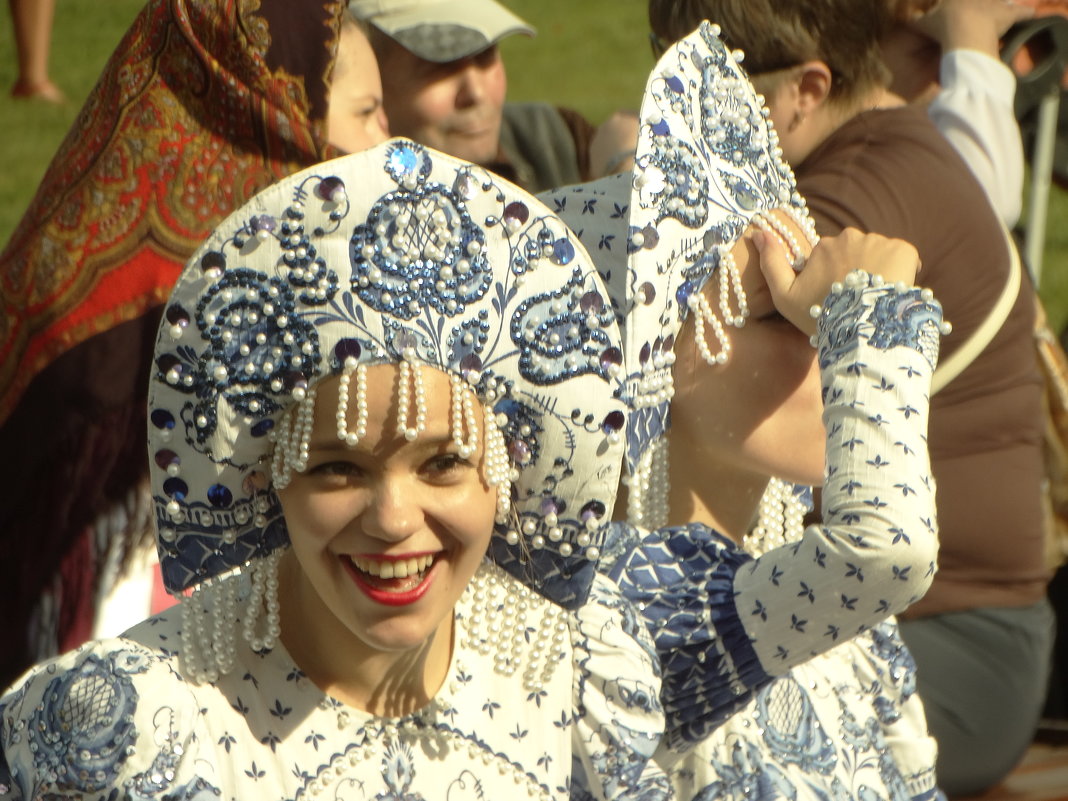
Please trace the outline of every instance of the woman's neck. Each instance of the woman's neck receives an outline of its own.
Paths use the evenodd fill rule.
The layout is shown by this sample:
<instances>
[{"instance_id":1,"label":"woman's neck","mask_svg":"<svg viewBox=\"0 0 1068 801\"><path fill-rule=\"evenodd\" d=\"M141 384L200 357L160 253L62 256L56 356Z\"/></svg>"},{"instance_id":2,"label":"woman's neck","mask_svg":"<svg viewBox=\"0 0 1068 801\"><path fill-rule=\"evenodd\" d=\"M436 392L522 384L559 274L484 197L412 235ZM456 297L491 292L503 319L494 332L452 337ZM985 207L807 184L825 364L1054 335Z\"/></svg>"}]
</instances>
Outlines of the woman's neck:
<instances>
[{"instance_id":1,"label":"woman's neck","mask_svg":"<svg viewBox=\"0 0 1068 801\"><path fill-rule=\"evenodd\" d=\"M700 465L691 465L683 448L672 449L669 465L670 483L668 525L683 525L689 523L702 523L739 544L753 523L760 500L770 478L721 463L710 465L701 460Z\"/></svg>"},{"instance_id":2,"label":"woman's neck","mask_svg":"<svg viewBox=\"0 0 1068 801\"><path fill-rule=\"evenodd\" d=\"M378 716L399 717L412 713L429 704L446 679L452 654L453 616L448 616L440 628L417 648L399 652L381 651L371 648L350 631L329 611L310 582L299 580L300 566L290 551L281 561L279 594L282 642L305 675L324 692L353 707Z\"/></svg>"}]
</instances>

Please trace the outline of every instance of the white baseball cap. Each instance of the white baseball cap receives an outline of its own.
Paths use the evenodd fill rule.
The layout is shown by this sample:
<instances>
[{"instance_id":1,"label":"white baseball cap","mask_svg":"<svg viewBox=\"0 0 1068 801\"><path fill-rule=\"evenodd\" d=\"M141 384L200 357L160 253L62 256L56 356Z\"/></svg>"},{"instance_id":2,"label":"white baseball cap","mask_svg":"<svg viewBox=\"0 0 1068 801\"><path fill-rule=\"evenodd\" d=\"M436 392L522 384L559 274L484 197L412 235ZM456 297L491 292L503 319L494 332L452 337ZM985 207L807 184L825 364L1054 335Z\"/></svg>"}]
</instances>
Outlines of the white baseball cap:
<instances>
[{"instance_id":1,"label":"white baseball cap","mask_svg":"<svg viewBox=\"0 0 1068 801\"><path fill-rule=\"evenodd\" d=\"M495 0L352 0L348 11L358 20L372 24L418 57L433 62L444 63L464 58L485 50L507 36L515 34L534 35L535 29Z\"/></svg>"}]
</instances>

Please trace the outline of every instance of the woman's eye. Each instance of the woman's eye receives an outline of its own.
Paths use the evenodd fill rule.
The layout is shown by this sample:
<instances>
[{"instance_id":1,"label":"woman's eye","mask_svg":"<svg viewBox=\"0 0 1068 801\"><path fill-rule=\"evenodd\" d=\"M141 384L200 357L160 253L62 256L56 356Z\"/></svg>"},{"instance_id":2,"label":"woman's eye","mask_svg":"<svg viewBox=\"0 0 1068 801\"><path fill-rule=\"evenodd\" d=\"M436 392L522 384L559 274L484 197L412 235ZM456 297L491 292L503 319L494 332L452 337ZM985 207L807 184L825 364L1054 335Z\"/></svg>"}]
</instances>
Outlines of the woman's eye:
<instances>
[{"instance_id":1,"label":"woman's eye","mask_svg":"<svg viewBox=\"0 0 1068 801\"><path fill-rule=\"evenodd\" d=\"M328 477L332 476L349 477L357 477L362 475L362 470L356 465L350 462L340 461L333 461L331 462L326 462L311 466L306 472L310 475L315 475Z\"/></svg>"},{"instance_id":2,"label":"woman's eye","mask_svg":"<svg viewBox=\"0 0 1068 801\"><path fill-rule=\"evenodd\" d=\"M455 453L445 453L434 456L426 464L426 468L429 473L438 475L447 474L458 471L466 467L470 467L471 463L466 459Z\"/></svg>"}]
</instances>

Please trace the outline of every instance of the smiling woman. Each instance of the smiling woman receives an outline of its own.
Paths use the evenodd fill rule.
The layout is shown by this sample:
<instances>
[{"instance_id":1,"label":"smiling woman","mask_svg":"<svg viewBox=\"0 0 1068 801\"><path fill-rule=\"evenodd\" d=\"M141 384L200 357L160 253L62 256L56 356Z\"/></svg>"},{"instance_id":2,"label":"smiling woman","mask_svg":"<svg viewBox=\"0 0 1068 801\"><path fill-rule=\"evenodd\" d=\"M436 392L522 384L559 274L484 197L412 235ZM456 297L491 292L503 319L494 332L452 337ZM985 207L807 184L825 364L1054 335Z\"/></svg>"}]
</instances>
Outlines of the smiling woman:
<instances>
[{"instance_id":1,"label":"smiling woman","mask_svg":"<svg viewBox=\"0 0 1068 801\"><path fill-rule=\"evenodd\" d=\"M366 369L366 380L380 391L368 393L355 418L366 433L351 446L338 433L348 433L347 395L337 392L342 379L324 380L315 404L306 467L278 491L293 548L281 564L282 639L293 657L316 684L329 685L333 695L381 714L408 713L429 702L446 675L451 653L452 611L483 560L492 534L500 488L507 483L487 476L490 455L477 422L486 418L478 400L465 392L457 399L474 414L453 430L450 378L438 369L420 370L426 428L410 441L398 424L402 411L387 388L396 386L400 393L410 379L396 366L383 364ZM415 649L419 657L406 668L414 686L400 695L411 708L398 709L392 695L373 700L360 688L382 686L392 665L387 655ZM465 435L476 447L465 445Z\"/></svg>"},{"instance_id":2,"label":"smiling woman","mask_svg":"<svg viewBox=\"0 0 1068 801\"><path fill-rule=\"evenodd\" d=\"M571 231L537 200L484 170L402 140L288 176L224 220L189 262L167 304L155 348L148 406L152 488L163 579L182 604L112 640L99 641L38 667L0 703L0 798L145 796L295 799L323 794L335 798L567 798L572 791L600 798L634 797L666 785L650 759L664 728L653 648L612 582L596 573L620 470L625 407L619 396L622 358L615 317L596 271Z\"/></svg>"}]
</instances>

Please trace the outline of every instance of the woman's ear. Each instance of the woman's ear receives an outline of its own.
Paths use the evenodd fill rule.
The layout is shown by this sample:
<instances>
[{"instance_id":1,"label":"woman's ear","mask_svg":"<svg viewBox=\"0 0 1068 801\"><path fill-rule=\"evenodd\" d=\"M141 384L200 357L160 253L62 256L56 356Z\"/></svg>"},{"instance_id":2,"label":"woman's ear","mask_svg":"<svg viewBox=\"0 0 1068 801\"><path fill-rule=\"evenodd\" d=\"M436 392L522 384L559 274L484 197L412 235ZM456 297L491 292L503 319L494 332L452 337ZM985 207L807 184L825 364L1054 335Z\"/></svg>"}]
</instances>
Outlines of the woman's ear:
<instances>
[{"instance_id":1,"label":"woman's ear","mask_svg":"<svg viewBox=\"0 0 1068 801\"><path fill-rule=\"evenodd\" d=\"M807 116L818 110L829 99L833 81L833 73L825 62L815 60L805 62L794 68L796 75L795 79L797 111L803 116Z\"/></svg>"}]
</instances>

